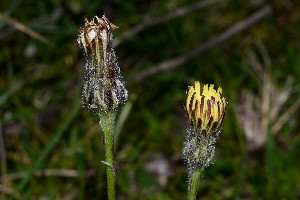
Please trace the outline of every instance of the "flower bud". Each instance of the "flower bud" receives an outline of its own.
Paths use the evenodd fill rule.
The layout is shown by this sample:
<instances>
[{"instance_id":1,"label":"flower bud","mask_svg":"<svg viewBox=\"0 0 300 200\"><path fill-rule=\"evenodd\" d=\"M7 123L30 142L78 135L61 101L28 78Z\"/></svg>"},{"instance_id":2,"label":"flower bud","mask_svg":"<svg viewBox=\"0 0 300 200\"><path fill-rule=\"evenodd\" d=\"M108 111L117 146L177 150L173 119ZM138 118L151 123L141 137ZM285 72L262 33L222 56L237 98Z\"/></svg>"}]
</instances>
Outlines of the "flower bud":
<instances>
[{"instance_id":1,"label":"flower bud","mask_svg":"<svg viewBox=\"0 0 300 200\"><path fill-rule=\"evenodd\" d=\"M208 85L204 85L202 95L199 81L195 82L195 87L189 86L187 93L186 100L186 108L188 121L187 138L186 136L185 146L183 150L183 156L185 161L189 167L196 167L202 170L206 167L213 162L215 145L216 139L220 132L221 127L225 114L225 110L227 105L226 100L222 95L222 89L220 88L216 91L213 84L208 87Z\"/></svg>"},{"instance_id":2,"label":"flower bud","mask_svg":"<svg viewBox=\"0 0 300 200\"><path fill-rule=\"evenodd\" d=\"M83 29L79 30L78 43L80 47L84 52L85 59L84 72L84 79L82 97L83 105L91 109L99 109L103 110L114 109L127 100L127 91L124 86L114 50L112 48L112 31L117 27L113 24L103 15L102 19L96 16L90 23L85 17L85 26Z\"/></svg>"}]
</instances>

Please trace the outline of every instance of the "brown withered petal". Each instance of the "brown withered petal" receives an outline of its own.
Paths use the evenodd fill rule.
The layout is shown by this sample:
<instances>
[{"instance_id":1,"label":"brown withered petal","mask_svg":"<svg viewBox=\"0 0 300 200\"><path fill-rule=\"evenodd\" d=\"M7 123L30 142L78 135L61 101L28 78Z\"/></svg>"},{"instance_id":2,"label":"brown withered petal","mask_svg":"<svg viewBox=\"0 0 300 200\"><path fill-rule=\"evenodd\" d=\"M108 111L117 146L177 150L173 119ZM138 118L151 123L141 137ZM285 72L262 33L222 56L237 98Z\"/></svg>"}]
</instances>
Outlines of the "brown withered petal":
<instances>
[{"instance_id":1,"label":"brown withered petal","mask_svg":"<svg viewBox=\"0 0 300 200\"><path fill-rule=\"evenodd\" d=\"M202 123L202 122L201 118L198 118L198 126L197 126L200 130Z\"/></svg>"},{"instance_id":2,"label":"brown withered petal","mask_svg":"<svg viewBox=\"0 0 300 200\"><path fill-rule=\"evenodd\" d=\"M192 109L194 99L195 95L195 93L194 93L191 98L189 106L189 111L191 114L193 110Z\"/></svg>"},{"instance_id":3,"label":"brown withered petal","mask_svg":"<svg viewBox=\"0 0 300 200\"><path fill-rule=\"evenodd\" d=\"M201 99L200 110L200 117L204 116L203 115L204 103L204 97L205 99L204 95Z\"/></svg>"},{"instance_id":4,"label":"brown withered petal","mask_svg":"<svg viewBox=\"0 0 300 200\"><path fill-rule=\"evenodd\" d=\"M216 130L216 128L218 124L218 122L214 122L211 129L211 132L215 132Z\"/></svg>"},{"instance_id":5,"label":"brown withered petal","mask_svg":"<svg viewBox=\"0 0 300 200\"><path fill-rule=\"evenodd\" d=\"M197 115L198 109L198 102L199 104L198 100L196 100L194 112L193 113L194 117L198 116Z\"/></svg>"},{"instance_id":6,"label":"brown withered petal","mask_svg":"<svg viewBox=\"0 0 300 200\"><path fill-rule=\"evenodd\" d=\"M208 105L207 112L207 118L208 120L211 116L211 107L210 100L207 100L207 107Z\"/></svg>"},{"instance_id":7,"label":"brown withered petal","mask_svg":"<svg viewBox=\"0 0 300 200\"><path fill-rule=\"evenodd\" d=\"M210 118L207 126L210 127L213 121L213 117L211 116Z\"/></svg>"}]
</instances>

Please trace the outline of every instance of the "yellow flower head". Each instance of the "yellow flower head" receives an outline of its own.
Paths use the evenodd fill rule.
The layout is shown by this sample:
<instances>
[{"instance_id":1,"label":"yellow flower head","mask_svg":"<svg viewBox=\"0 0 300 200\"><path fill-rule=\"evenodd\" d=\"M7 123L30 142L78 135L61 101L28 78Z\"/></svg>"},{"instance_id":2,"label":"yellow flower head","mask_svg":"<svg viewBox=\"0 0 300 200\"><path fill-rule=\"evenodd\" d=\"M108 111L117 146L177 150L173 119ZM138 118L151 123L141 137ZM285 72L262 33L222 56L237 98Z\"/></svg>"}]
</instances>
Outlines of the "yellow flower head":
<instances>
[{"instance_id":1,"label":"yellow flower head","mask_svg":"<svg viewBox=\"0 0 300 200\"><path fill-rule=\"evenodd\" d=\"M226 100L222 95L222 88L219 87L217 91L214 89L214 85L212 83L208 88L208 84L204 84L202 94L199 81L195 81L195 87L189 86L187 93L186 100L186 109L189 120L194 128L198 128L200 131L205 130L206 133L212 133L219 130L225 115L225 110L227 105Z\"/></svg>"}]
</instances>

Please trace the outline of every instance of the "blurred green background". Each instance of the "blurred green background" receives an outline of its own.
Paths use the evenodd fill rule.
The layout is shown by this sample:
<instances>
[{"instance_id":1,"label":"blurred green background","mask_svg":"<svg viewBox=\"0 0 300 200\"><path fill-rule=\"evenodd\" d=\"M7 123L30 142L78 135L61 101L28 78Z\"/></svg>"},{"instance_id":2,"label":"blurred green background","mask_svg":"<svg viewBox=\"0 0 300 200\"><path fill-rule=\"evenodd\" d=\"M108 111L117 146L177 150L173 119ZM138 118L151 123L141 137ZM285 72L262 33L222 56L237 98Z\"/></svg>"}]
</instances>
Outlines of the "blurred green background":
<instances>
[{"instance_id":1,"label":"blurred green background","mask_svg":"<svg viewBox=\"0 0 300 200\"><path fill-rule=\"evenodd\" d=\"M193 85L195 80L205 83L212 83L223 88L223 93L229 103L222 131L217 141L215 163L207 168L201 180L198 192L198 199L300 199L300 137L299 133L300 81L300 2L296 0L219 0L185 1L173 0L148 1L136 0L98 0L45 0L41 1L25 0L0 0L0 142L1 172L0 199L106 199L106 185L105 166L99 162L105 159L102 135L97 117L81 107L81 93L84 59L83 54L77 45L77 30L84 25L84 16L91 20L94 15L105 15L119 28L114 31L115 49L129 95L129 101L119 111L115 150L118 199L186 199L188 171L180 157L186 132L186 118L184 109L185 95L188 85ZM138 80L142 71L156 66L163 62L183 56L184 60L181 64L176 59L167 69ZM256 22L220 41L223 35L238 23L244 24L256 13L264 13ZM212 41L218 43L199 54L191 55L194 49L201 48ZM167 17L183 11L179 8L185 8L186 14L171 19ZM158 24L150 24L157 19ZM132 33L127 39L123 36ZM138 29L137 33L131 32Z\"/></svg>"}]
</instances>

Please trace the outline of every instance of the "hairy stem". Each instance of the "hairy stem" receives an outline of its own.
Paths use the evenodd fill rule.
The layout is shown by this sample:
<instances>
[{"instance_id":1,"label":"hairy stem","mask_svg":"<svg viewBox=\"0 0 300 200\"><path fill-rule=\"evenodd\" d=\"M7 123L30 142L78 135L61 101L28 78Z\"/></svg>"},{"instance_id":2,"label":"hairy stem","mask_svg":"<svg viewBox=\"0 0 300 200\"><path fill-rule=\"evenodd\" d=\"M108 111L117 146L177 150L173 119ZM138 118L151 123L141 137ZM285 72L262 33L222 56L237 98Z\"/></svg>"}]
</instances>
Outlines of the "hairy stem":
<instances>
[{"instance_id":1,"label":"hairy stem","mask_svg":"<svg viewBox=\"0 0 300 200\"><path fill-rule=\"evenodd\" d=\"M101 127L104 133L104 136L106 161L102 163L107 165L106 171L107 175L107 186L108 200L115 200L115 174L114 170L113 149L113 140L114 136L115 118L115 112L113 111L106 111L108 112L101 113L99 114Z\"/></svg>"},{"instance_id":2,"label":"hairy stem","mask_svg":"<svg viewBox=\"0 0 300 200\"><path fill-rule=\"evenodd\" d=\"M188 199L191 200L195 200L196 198L198 185L201 174L201 170L197 168L191 169L192 171L192 172L189 183L190 184L189 186L189 190Z\"/></svg>"}]
</instances>

